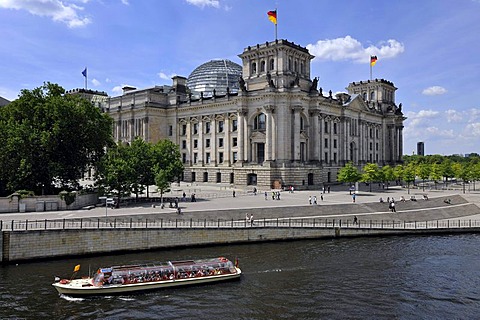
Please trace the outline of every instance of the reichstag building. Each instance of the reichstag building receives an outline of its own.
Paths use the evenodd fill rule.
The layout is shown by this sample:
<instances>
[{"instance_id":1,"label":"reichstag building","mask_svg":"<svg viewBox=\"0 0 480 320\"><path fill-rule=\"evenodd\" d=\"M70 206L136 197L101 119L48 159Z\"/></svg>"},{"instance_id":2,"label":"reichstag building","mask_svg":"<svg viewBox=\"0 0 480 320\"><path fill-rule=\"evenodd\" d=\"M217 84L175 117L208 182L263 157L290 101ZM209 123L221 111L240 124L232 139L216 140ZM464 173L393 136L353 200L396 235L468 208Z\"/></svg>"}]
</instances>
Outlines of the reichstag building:
<instances>
[{"instance_id":1,"label":"reichstag building","mask_svg":"<svg viewBox=\"0 0 480 320\"><path fill-rule=\"evenodd\" d=\"M382 79L353 82L348 85L346 93L333 94L318 87L318 78L311 79L310 64L313 57L306 48L283 39L247 47L240 55L242 66L228 60L214 60L197 67L189 77L175 76L171 85L140 89L125 86L122 96L102 98L102 107L114 120L114 138L117 142L128 143L138 137L154 143L161 139L169 139L179 145L185 169L182 179L186 182L200 182L232 184L238 187L255 186L263 189L278 188L292 185L299 189L318 188L325 184L335 182L339 169L350 161L360 167L370 162L380 165L396 165L402 161L403 147L402 129L405 118L399 105L395 101L396 88L392 82Z\"/></svg>"}]
</instances>

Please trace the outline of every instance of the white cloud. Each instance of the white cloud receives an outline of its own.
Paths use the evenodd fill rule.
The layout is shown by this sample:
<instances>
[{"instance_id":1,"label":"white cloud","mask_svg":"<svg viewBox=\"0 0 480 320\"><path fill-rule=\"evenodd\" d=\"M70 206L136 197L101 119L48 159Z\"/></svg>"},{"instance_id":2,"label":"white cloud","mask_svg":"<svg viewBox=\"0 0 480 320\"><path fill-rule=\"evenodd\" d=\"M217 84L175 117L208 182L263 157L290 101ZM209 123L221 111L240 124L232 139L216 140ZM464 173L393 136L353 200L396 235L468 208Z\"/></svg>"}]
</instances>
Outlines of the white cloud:
<instances>
[{"instance_id":1,"label":"white cloud","mask_svg":"<svg viewBox=\"0 0 480 320\"><path fill-rule=\"evenodd\" d=\"M127 0L121 0L122 4L127 5L129 5L129 1Z\"/></svg>"},{"instance_id":2,"label":"white cloud","mask_svg":"<svg viewBox=\"0 0 480 320\"><path fill-rule=\"evenodd\" d=\"M94 78L94 79L91 80L91 81L94 86L98 86L101 85L100 81L98 81L98 80Z\"/></svg>"},{"instance_id":3,"label":"white cloud","mask_svg":"<svg viewBox=\"0 0 480 320\"><path fill-rule=\"evenodd\" d=\"M157 75L162 79L167 80L171 80L175 75L176 77L176 74L172 74L168 75L163 72L159 72Z\"/></svg>"},{"instance_id":4,"label":"white cloud","mask_svg":"<svg viewBox=\"0 0 480 320\"><path fill-rule=\"evenodd\" d=\"M215 8L219 8L220 6L220 2L217 0L186 0L186 2L195 6L197 6L201 8L203 8L206 6L210 6Z\"/></svg>"},{"instance_id":5,"label":"white cloud","mask_svg":"<svg viewBox=\"0 0 480 320\"><path fill-rule=\"evenodd\" d=\"M450 109L446 111L445 112L447 119L448 122L460 122L463 120L463 116L462 113L452 109Z\"/></svg>"},{"instance_id":6,"label":"white cloud","mask_svg":"<svg viewBox=\"0 0 480 320\"><path fill-rule=\"evenodd\" d=\"M54 21L58 21L67 24L68 27L72 28L85 26L91 22L89 18L79 16L79 11L82 11L84 8L67 1L53 0L27 0L23 1L13 0L0 0L0 7L3 8L21 10L25 10L34 15L50 17ZM81 2L85 3L88 1L83 1Z\"/></svg>"},{"instance_id":7,"label":"white cloud","mask_svg":"<svg viewBox=\"0 0 480 320\"><path fill-rule=\"evenodd\" d=\"M117 95L119 95L123 93L123 89L121 89L125 86L123 85L118 85L120 86L116 86L111 90L112 92L113 93Z\"/></svg>"},{"instance_id":8,"label":"white cloud","mask_svg":"<svg viewBox=\"0 0 480 320\"><path fill-rule=\"evenodd\" d=\"M392 58L404 52L404 44L392 39L381 43L377 46L371 45L365 48L359 41L349 36L342 38L320 40L315 44L308 44L307 47L311 54L315 55L315 60L348 61L352 61L358 63L370 63L370 55L376 55L380 61L384 59Z\"/></svg>"},{"instance_id":9,"label":"white cloud","mask_svg":"<svg viewBox=\"0 0 480 320\"><path fill-rule=\"evenodd\" d=\"M471 123L466 126L464 130L463 135L469 137L480 137L480 122L476 122L478 123Z\"/></svg>"},{"instance_id":10,"label":"white cloud","mask_svg":"<svg viewBox=\"0 0 480 320\"><path fill-rule=\"evenodd\" d=\"M425 133L427 133L428 136L433 136L437 138L452 138L457 137L452 129L445 130L447 129L439 129L438 127L432 126L424 129Z\"/></svg>"},{"instance_id":11,"label":"white cloud","mask_svg":"<svg viewBox=\"0 0 480 320\"><path fill-rule=\"evenodd\" d=\"M434 86L427 88L422 91L422 94L427 95L441 95L446 93L447 91L446 89L440 86Z\"/></svg>"}]
</instances>

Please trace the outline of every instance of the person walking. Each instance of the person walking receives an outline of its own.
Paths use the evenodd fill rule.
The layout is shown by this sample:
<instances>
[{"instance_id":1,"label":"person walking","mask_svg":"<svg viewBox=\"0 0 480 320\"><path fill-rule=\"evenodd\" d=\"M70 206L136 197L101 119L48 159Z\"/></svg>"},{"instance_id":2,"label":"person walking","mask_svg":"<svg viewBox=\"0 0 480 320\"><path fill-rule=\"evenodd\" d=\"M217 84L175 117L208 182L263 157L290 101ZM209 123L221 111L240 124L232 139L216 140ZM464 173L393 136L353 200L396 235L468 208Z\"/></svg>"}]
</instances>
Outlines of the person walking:
<instances>
[{"instance_id":1,"label":"person walking","mask_svg":"<svg viewBox=\"0 0 480 320\"><path fill-rule=\"evenodd\" d=\"M246 218L246 224L250 223L250 217L248 213L247 212L246 216L245 220Z\"/></svg>"},{"instance_id":2,"label":"person walking","mask_svg":"<svg viewBox=\"0 0 480 320\"><path fill-rule=\"evenodd\" d=\"M356 216L354 216L353 223L355 225L359 224L358 223L358 220Z\"/></svg>"},{"instance_id":3,"label":"person walking","mask_svg":"<svg viewBox=\"0 0 480 320\"><path fill-rule=\"evenodd\" d=\"M254 224L253 212L250 216L250 225L253 226Z\"/></svg>"},{"instance_id":4,"label":"person walking","mask_svg":"<svg viewBox=\"0 0 480 320\"><path fill-rule=\"evenodd\" d=\"M264 194L265 200L268 200L268 194L266 190Z\"/></svg>"},{"instance_id":5,"label":"person walking","mask_svg":"<svg viewBox=\"0 0 480 320\"><path fill-rule=\"evenodd\" d=\"M313 196L313 204L316 205L317 205L317 197L315 196Z\"/></svg>"},{"instance_id":6,"label":"person walking","mask_svg":"<svg viewBox=\"0 0 480 320\"><path fill-rule=\"evenodd\" d=\"M309 196L309 203L311 206L312 202L312 198L313 197Z\"/></svg>"},{"instance_id":7,"label":"person walking","mask_svg":"<svg viewBox=\"0 0 480 320\"><path fill-rule=\"evenodd\" d=\"M391 203L391 208L392 212L396 212L395 206L395 202L393 200Z\"/></svg>"}]
</instances>

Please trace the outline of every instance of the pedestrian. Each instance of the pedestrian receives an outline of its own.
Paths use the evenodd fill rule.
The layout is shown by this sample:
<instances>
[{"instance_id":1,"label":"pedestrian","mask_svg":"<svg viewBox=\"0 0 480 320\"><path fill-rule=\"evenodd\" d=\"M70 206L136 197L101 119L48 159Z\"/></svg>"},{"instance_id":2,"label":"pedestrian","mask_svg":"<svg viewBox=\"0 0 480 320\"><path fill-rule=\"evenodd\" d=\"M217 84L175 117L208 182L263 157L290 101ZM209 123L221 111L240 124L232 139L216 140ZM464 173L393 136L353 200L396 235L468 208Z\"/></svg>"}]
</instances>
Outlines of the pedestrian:
<instances>
[{"instance_id":1,"label":"pedestrian","mask_svg":"<svg viewBox=\"0 0 480 320\"><path fill-rule=\"evenodd\" d=\"M183 202L186 202L186 194L184 191L182 195L183 196L182 199Z\"/></svg>"},{"instance_id":2,"label":"pedestrian","mask_svg":"<svg viewBox=\"0 0 480 320\"><path fill-rule=\"evenodd\" d=\"M177 214L181 215L182 214L181 209L179 206L177 209Z\"/></svg>"},{"instance_id":3,"label":"pedestrian","mask_svg":"<svg viewBox=\"0 0 480 320\"><path fill-rule=\"evenodd\" d=\"M317 203L317 197L315 196L313 196L313 204L316 205Z\"/></svg>"},{"instance_id":4,"label":"pedestrian","mask_svg":"<svg viewBox=\"0 0 480 320\"><path fill-rule=\"evenodd\" d=\"M354 225L358 224L358 220L356 216L354 216L353 223Z\"/></svg>"},{"instance_id":5,"label":"pedestrian","mask_svg":"<svg viewBox=\"0 0 480 320\"><path fill-rule=\"evenodd\" d=\"M312 202L312 198L313 197L309 196L309 203L311 206Z\"/></svg>"},{"instance_id":6,"label":"pedestrian","mask_svg":"<svg viewBox=\"0 0 480 320\"><path fill-rule=\"evenodd\" d=\"M395 202L393 200L391 203L391 208L392 212L396 212L395 206Z\"/></svg>"},{"instance_id":7,"label":"pedestrian","mask_svg":"<svg viewBox=\"0 0 480 320\"><path fill-rule=\"evenodd\" d=\"M245 220L246 218L246 223L249 223L250 221L250 217L248 213L247 212L246 216Z\"/></svg>"},{"instance_id":8,"label":"pedestrian","mask_svg":"<svg viewBox=\"0 0 480 320\"><path fill-rule=\"evenodd\" d=\"M352 196L352 200L354 204L356 199L356 194L354 193Z\"/></svg>"},{"instance_id":9,"label":"pedestrian","mask_svg":"<svg viewBox=\"0 0 480 320\"><path fill-rule=\"evenodd\" d=\"M324 199L324 197L322 193L321 195L320 198L321 196L321 201L325 200Z\"/></svg>"},{"instance_id":10,"label":"pedestrian","mask_svg":"<svg viewBox=\"0 0 480 320\"><path fill-rule=\"evenodd\" d=\"M233 190L232 194L235 199L236 196L236 192L237 191Z\"/></svg>"},{"instance_id":11,"label":"pedestrian","mask_svg":"<svg viewBox=\"0 0 480 320\"><path fill-rule=\"evenodd\" d=\"M327 187L328 193L330 193L330 186Z\"/></svg>"},{"instance_id":12,"label":"pedestrian","mask_svg":"<svg viewBox=\"0 0 480 320\"><path fill-rule=\"evenodd\" d=\"M258 188L254 187L253 192L256 197L257 194L257 189Z\"/></svg>"},{"instance_id":13,"label":"pedestrian","mask_svg":"<svg viewBox=\"0 0 480 320\"><path fill-rule=\"evenodd\" d=\"M280 191L278 191L276 195L277 200L280 200Z\"/></svg>"},{"instance_id":14,"label":"pedestrian","mask_svg":"<svg viewBox=\"0 0 480 320\"><path fill-rule=\"evenodd\" d=\"M250 216L250 225L253 226L254 224L253 212Z\"/></svg>"},{"instance_id":15,"label":"pedestrian","mask_svg":"<svg viewBox=\"0 0 480 320\"><path fill-rule=\"evenodd\" d=\"M267 191L265 191L264 196L265 196L265 200L268 200L268 195Z\"/></svg>"},{"instance_id":16,"label":"pedestrian","mask_svg":"<svg viewBox=\"0 0 480 320\"><path fill-rule=\"evenodd\" d=\"M275 200L275 191L272 191L272 200Z\"/></svg>"}]
</instances>

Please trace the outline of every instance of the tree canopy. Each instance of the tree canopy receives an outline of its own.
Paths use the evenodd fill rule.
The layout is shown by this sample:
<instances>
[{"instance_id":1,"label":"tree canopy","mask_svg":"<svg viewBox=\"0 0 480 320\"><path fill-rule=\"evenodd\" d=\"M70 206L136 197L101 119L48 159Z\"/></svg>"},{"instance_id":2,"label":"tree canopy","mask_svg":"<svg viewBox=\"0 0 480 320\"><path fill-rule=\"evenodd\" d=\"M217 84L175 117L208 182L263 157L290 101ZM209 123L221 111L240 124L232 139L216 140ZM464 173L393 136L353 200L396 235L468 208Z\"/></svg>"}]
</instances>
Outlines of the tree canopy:
<instances>
[{"instance_id":1,"label":"tree canopy","mask_svg":"<svg viewBox=\"0 0 480 320\"><path fill-rule=\"evenodd\" d=\"M56 187L64 189L74 189L78 187L78 181L87 168L94 165L103 156L106 147L113 144L112 133L112 120L108 115L104 114L90 102L78 96L66 94L61 86L46 82L43 86L30 90L22 90L18 99L0 109L0 165L0 180L5 189L1 193L12 192L21 189L30 190L36 193L52 193Z\"/></svg>"}]
</instances>

